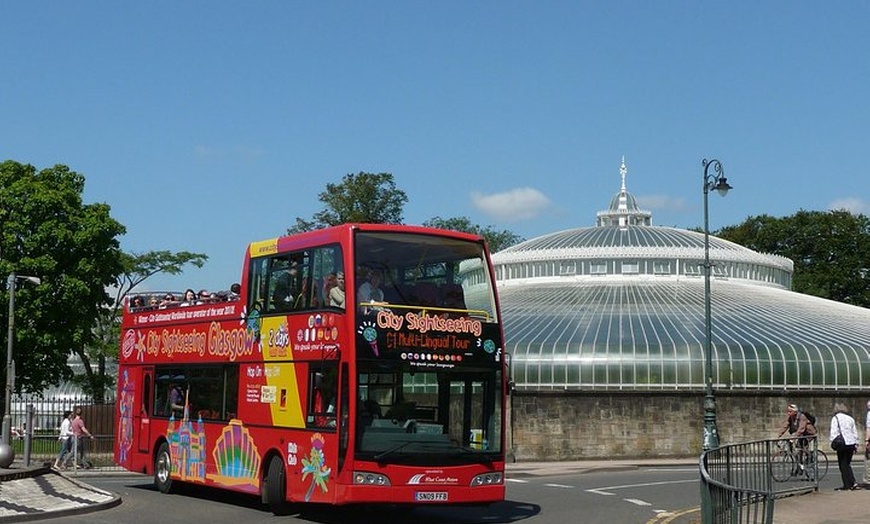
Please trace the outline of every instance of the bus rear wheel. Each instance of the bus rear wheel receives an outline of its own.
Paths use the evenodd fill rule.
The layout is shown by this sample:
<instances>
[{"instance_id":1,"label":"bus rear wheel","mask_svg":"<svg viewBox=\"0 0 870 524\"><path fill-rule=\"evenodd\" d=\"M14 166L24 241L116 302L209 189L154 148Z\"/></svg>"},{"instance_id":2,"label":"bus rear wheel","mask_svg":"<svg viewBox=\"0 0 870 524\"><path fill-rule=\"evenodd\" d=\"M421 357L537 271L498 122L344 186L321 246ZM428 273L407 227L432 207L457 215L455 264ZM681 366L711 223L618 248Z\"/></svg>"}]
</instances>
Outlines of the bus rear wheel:
<instances>
[{"instance_id":1,"label":"bus rear wheel","mask_svg":"<svg viewBox=\"0 0 870 524\"><path fill-rule=\"evenodd\" d=\"M286 499L286 478L284 465L282 459L275 455L271 460L268 467L265 490L266 490L266 500L272 512L276 515L286 515L289 511L289 504Z\"/></svg>"},{"instance_id":2,"label":"bus rear wheel","mask_svg":"<svg viewBox=\"0 0 870 524\"><path fill-rule=\"evenodd\" d=\"M170 493L172 490L173 482L171 476L171 459L169 451L169 447L167 443L162 443L155 458L154 473L154 483L157 489L162 493Z\"/></svg>"}]
</instances>

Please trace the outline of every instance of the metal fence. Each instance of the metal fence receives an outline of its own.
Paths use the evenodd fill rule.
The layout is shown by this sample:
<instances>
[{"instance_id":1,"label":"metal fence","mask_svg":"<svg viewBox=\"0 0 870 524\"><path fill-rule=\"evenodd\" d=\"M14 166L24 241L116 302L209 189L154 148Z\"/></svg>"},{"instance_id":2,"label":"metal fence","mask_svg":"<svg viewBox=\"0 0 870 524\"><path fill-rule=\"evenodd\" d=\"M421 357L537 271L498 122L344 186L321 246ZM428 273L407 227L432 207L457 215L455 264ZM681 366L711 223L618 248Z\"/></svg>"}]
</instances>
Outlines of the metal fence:
<instances>
[{"instance_id":1,"label":"metal fence","mask_svg":"<svg viewBox=\"0 0 870 524\"><path fill-rule=\"evenodd\" d=\"M29 464L52 464L60 452L59 428L65 412L71 412L78 408L82 408L82 418L93 437L85 442L85 453L89 466L104 469L122 469L114 463L113 448L115 434L114 399L102 404L94 404L87 396L67 394L51 397L35 395L15 395L12 400L10 412L12 431L12 445L17 460ZM77 456L81 450L76 448Z\"/></svg>"},{"instance_id":2,"label":"metal fence","mask_svg":"<svg viewBox=\"0 0 870 524\"><path fill-rule=\"evenodd\" d=\"M701 516L703 524L773 524L774 504L778 498L817 491L820 478L827 473L827 458L818 451L818 442L816 436L807 440L807 450L800 460L789 452L793 443L788 439L772 439L727 445L704 452L700 457L701 483Z\"/></svg>"}]
</instances>

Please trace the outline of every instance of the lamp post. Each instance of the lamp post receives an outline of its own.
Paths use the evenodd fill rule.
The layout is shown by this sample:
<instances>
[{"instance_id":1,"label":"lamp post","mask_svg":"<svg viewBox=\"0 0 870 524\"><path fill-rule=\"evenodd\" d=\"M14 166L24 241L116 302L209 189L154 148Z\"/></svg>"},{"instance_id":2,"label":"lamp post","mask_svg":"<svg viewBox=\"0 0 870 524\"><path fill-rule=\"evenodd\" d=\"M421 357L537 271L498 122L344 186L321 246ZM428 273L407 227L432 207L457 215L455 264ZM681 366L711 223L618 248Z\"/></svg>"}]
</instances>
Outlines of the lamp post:
<instances>
[{"instance_id":1,"label":"lamp post","mask_svg":"<svg viewBox=\"0 0 870 524\"><path fill-rule=\"evenodd\" d=\"M8 330L7 341L6 384L6 391L4 413L2 425L2 435L3 443L11 446L11 400L15 376L13 354L14 316L14 298L15 284L17 279L25 280L38 285L42 282L38 277L21 275L17 275L13 272L7 277L7 287L9 294Z\"/></svg>"},{"instance_id":2,"label":"lamp post","mask_svg":"<svg viewBox=\"0 0 870 524\"><path fill-rule=\"evenodd\" d=\"M704 158L702 165L704 169L703 188L704 236L704 278L705 332L705 388L704 411L704 431L703 450L719 448L719 437L716 425L716 408L713 387L712 346L711 335L711 290L710 286L711 266L709 255L709 237L708 192L715 189L723 198L732 187L727 182L721 162L715 159L709 161Z\"/></svg>"}]
</instances>

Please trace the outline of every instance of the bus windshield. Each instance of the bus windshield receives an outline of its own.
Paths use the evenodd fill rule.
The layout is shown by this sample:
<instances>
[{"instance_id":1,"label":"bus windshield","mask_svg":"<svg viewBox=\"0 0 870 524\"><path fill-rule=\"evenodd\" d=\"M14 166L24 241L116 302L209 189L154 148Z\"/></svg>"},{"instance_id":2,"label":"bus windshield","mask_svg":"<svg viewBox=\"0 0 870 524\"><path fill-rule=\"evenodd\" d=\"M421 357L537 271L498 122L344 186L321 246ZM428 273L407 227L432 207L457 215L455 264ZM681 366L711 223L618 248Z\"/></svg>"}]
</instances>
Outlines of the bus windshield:
<instances>
[{"instance_id":1,"label":"bus windshield","mask_svg":"<svg viewBox=\"0 0 870 524\"><path fill-rule=\"evenodd\" d=\"M422 234L383 232L358 232L355 239L356 297L357 458L382 463L435 464L489 461L502 452L502 343L494 294L483 243Z\"/></svg>"}]
</instances>

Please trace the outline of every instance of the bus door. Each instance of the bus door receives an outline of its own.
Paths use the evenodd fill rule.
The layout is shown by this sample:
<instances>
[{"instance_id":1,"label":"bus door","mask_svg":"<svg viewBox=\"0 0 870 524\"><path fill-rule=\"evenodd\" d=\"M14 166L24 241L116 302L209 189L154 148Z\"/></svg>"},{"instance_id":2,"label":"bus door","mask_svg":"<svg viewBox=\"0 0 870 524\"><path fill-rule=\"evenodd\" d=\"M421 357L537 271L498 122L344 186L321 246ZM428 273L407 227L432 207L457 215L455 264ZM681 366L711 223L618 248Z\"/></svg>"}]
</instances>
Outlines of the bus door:
<instances>
[{"instance_id":1,"label":"bus door","mask_svg":"<svg viewBox=\"0 0 870 524\"><path fill-rule=\"evenodd\" d=\"M154 397L153 390L154 384L153 380L154 374L154 368L149 366L142 369L141 386L138 391L140 396L137 400L139 408L134 411L134 428L139 428L136 440L138 443L138 452L143 453L149 453L151 440L150 435L150 418L153 411L152 405Z\"/></svg>"},{"instance_id":2,"label":"bus door","mask_svg":"<svg viewBox=\"0 0 870 524\"><path fill-rule=\"evenodd\" d=\"M493 411L493 385L492 377L485 374L469 373L463 373L450 376L449 396L451 408L460 406L461 430L453 429L451 437L460 442L465 447L482 450L489 449L487 440L494 437L491 430Z\"/></svg>"}]
</instances>

